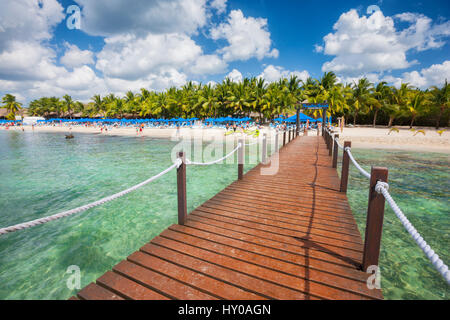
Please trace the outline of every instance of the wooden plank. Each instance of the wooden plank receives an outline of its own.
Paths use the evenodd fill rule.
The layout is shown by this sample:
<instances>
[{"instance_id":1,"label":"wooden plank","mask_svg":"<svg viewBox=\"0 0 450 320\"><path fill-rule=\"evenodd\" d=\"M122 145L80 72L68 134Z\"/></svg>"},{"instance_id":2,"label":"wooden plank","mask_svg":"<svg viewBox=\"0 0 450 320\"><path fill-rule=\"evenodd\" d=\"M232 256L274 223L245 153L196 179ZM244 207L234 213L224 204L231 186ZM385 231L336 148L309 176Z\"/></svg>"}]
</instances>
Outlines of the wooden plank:
<instances>
[{"instance_id":1,"label":"wooden plank","mask_svg":"<svg viewBox=\"0 0 450 320\"><path fill-rule=\"evenodd\" d=\"M168 300L169 298L154 291L114 272L110 271L106 273L96 281L98 285L103 287L112 292L114 292L127 299L140 300Z\"/></svg>"},{"instance_id":2,"label":"wooden plank","mask_svg":"<svg viewBox=\"0 0 450 320\"><path fill-rule=\"evenodd\" d=\"M250 300L264 300L262 296L249 292L210 277L201 274L161 259L157 257L145 254L143 256L139 251L129 256L128 260L170 277L185 284L207 293L218 298L223 299Z\"/></svg>"},{"instance_id":3,"label":"wooden plank","mask_svg":"<svg viewBox=\"0 0 450 320\"><path fill-rule=\"evenodd\" d=\"M327 286L311 281L309 277L306 280L280 272L280 271L260 266L256 264L235 258L231 258L227 256L210 251L205 250L181 243L174 243L160 237L155 237L151 243L159 245L161 247L152 246L148 245L144 246L144 250L148 250L159 256L163 256L167 259L171 259L171 257L175 251L183 255L187 255L214 264L226 267L231 270L251 276L298 291L307 295L311 295L323 299L366 299L360 295L342 291L332 287Z\"/></svg>"},{"instance_id":4,"label":"wooden plank","mask_svg":"<svg viewBox=\"0 0 450 320\"><path fill-rule=\"evenodd\" d=\"M358 271L352 266L343 266L326 260L322 260L310 256L302 255L296 250L293 252L286 251L284 246L276 246L277 242L264 241L264 239L260 239L259 243L265 244L256 244L250 241L243 240L252 240L245 237L234 237L228 233L222 233L218 234L184 226L174 225L160 235L166 237L168 232L172 231L201 239L207 240L229 246L231 248L242 249L251 252L271 257L280 260L296 264L302 266L307 266L311 268L359 281L366 282L368 276ZM171 237L178 237L176 234L172 233ZM196 245L196 242L190 242ZM175 239L181 241L180 238Z\"/></svg>"},{"instance_id":5,"label":"wooden plank","mask_svg":"<svg viewBox=\"0 0 450 320\"><path fill-rule=\"evenodd\" d=\"M77 294L80 299L87 300L123 300L123 298L116 294L94 283L90 283L89 285L84 288Z\"/></svg>"},{"instance_id":6,"label":"wooden plank","mask_svg":"<svg viewBox=\"0 0 450 320\"><path fill-rule=\"evenodd\" d=\"M348 278L344 278L340 275L321 270L310 268L309 261L304 264L307 266L302 266L271 257L266 254L261 254L250 252L242 248L230 247L222 243L205 240L171 231L167 230L160 235L163 239L155 238L157 242L153 242L163 246L170 248L174 247L178 249L179 243L189 246L194 246L201 249L209 251L232 258L247 262L263 267L281 272L319 284L332 287L362 296L371 297L371 293L365 281L357 281Z\"/></svg>"},{"instance_id":7,"label":"wooden plank","mask_svg":"<svg viewBox=\"0 0 450 320\"><path fill-rule=\"evenodd\" d=\"M215 278L231 284L248 291L260 294L269 299L298 299L302 300L307 299L313 299L313 298L301 292L284 287L277 284L239 271L233 270L219 263L213 263L198 259L180 252L178 252L154 245L153 243L150 243L141 248L141 251L173 262L195 271Z\"/></svg>"},{"instance_id":8,"label":"wooden plank","mask_svg":"<svg viewBox=\"0 0 450 320\"><path fill-rule=\"evenodd\" d=\"M122 261L112 269L116 272L138 283L158 292L164 293L164 294L173 299L190 300L209 300L211 299L216 300L217 298L211 295L207 294L164 275L153 271L136 264L129 261Z\"/></svg>"}]
</instances>

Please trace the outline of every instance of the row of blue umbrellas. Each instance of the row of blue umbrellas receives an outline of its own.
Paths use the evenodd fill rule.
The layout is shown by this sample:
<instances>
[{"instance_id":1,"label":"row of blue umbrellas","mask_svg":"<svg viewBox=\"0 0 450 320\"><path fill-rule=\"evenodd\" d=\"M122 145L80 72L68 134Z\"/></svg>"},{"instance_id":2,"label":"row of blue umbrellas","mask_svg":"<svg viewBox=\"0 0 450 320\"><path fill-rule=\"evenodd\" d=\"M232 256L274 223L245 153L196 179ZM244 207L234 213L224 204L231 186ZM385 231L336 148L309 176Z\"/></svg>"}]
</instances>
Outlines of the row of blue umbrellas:
<instances>
[{"instance_id":1,"label":"row of blue umbrellas","mask_svg":"<svg viewBox=\"0 0 450 320\"><path fill-rule=\"evenodd\" d=\"M8 120L0 119L0 123L13 123L22 122L22 120Z\"/></svg>"},{"instance_id":2,"label":"row of blue umbrellas","mask_svg":"<svg viewBox=\"0 0 450 320\"><path fill-rule=\"evenodd\" d=\"M219 123L230 122L246 122L253 121L251 118L247 117L241 118L223 117L221 118L209 118L204 121L206 122L215 123L215 122Z\"/></svg>"},{"instance_id":3,"label":"row of blue umbrellas","mask_svg":"<svg viewBox=\"0 0 450 320\"><path fill-rule=\"evenodd\" d=\"M322 122L322 119L315 119L306 115L302 113L300 113L300 122L305 122L305 123L309 120L310 123ZM295 115L288 118L279 117L279 118L274 119L274 121L279 122L285 122L292 123L296 123L297 119L297 115ZM331 122L331 117L329 117L329 121Z\"/></svg>"},{"instance_id":4,"label":"row of blue umbrellas","mask_svg":"<svg viewBox=\"0 0 450 320\"><path fill-rule=\"evenodd\" d=\"M162 119L114 119L112 118L100 119L87 118L73 119L53 118L46 120L38 120L38 122L75 122L82 123L89 122L114 123L118 122L125 123L138 123L161 122L190 122L198 120L198 118L194 118L186 119L182 118Z\"/></svg>"}]
</instances>

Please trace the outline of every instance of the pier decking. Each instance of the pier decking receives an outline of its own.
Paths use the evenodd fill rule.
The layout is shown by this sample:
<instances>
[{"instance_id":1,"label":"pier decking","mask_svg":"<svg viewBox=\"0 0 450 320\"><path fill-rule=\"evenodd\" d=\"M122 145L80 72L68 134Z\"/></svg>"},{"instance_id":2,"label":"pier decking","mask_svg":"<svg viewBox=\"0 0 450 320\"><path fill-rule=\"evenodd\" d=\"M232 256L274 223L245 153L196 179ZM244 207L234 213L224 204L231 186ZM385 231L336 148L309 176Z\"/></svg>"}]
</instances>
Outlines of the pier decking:
<instances>
[{"instance_id":1,"label":"pier decking","mask_svg":"<svg viewBox=\"0 0 450 320\"><path fill-rule=\"evenodd\" d=\"M366 282L370 274L360 271L363 252L363 243L345 193L340 192L340 181L336 169L332 168L332 159L322 137L298 137L279 151L279 172L274 175L260 175L260 169L265 166L260 164L248 172L242 179L233 183L189 214L186 225L172 225L151 241L98 279L81 290L73 299L230 299L236 300L267 299L383 299L381 291L368 289Z\"/></svg>"}]
</instances>

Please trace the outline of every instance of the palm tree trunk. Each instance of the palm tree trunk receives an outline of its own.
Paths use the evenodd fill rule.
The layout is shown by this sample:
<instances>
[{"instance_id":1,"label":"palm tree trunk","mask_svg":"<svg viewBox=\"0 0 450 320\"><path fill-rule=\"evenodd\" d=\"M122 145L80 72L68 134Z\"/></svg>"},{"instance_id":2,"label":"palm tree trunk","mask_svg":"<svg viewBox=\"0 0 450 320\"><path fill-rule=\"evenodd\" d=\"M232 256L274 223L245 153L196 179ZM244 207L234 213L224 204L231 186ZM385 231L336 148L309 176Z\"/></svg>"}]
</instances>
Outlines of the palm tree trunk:
<instances>
[{"instance_id":1,"label":"palm tree trunk","mask_svg":"<svg viewBox=\"0 0 450 320\"><path fill-rule=\"evenodd\" d=\"M394 116L390 116L389 121L388 127L391 128L393 124L393 122L395 118Z\"/></svg>"},{"instance_id":2,"label":"palm tree trunk","mask_svg":"<svg viewBox=\"0 0 450 320\"><path fill-rule=\"evenodd\" d=\"M410 124L410 129L412 129L415 119L416 116L413 116Z\"/></svg>"},{"instance_id":3,"label":"palm tree trunk","mask_svg":"<svg viewBox=\"0 0 450 320\"><path fill-rule=\"evenodd\" d=\"M436 125L436 129L437 131L440 127L440 121L443 114L444 108L444 106L442 106L441 105L440 110L437 120Z\"/></svg>"},{"instance_id":4,"label":"palm tree trunk","mask_svg":"<svg viewBox=\"0 0 450 320\"><path fill-rule=\"evenodd\" d=\"M379 109L377 108L375 112L373 123L373 127L376 127L377 114L378 114Z\"/></svg>"},{"instance_id":5,"label":"palm tree trunk","mask_svg":"<svg viewBox=\"0 0 450 320\"><path fill-rule=\"evenodd\" d=\"M356 126L357 113L355 111L354 116L354 120L353 118L354 122L353 125Z\"/></svg>"}]
</instances>

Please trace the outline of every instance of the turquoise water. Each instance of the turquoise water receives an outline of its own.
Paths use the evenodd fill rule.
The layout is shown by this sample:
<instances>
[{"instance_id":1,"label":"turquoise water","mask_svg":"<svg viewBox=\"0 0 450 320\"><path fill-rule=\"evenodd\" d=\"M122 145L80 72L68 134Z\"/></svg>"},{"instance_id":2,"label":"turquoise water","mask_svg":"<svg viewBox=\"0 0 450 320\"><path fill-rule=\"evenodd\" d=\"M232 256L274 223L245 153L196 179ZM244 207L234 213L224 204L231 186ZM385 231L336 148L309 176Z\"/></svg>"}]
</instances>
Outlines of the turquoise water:
<instances>
[{"instance_id":1,"label":"turquoise water","mask_svg":"<svg viewBox=\"0 0 450 320\"><path fill-rule=\"evenodd\" d=\"M370 172L370 166L383 166L389 168L389 176L390 192L396 202L411 222L446 264L450 264L450 204L449 200L450 184L450 159L448 155L435 153L421 153L400 151L376 150L363 150L353 149L352 153L363 168ZM385 217L383 227L382 244L380 256L381 284L384 296L388 299L450 299L450 288L425 256L405 229L390 207L386 204ZM357 221L360 232L364 235L365 230L368 194L368 180L360 174L355 167L351 165L348 196L351 207Z\"/></svg>"},{"instance_id":2,"label":"turquoise water","mask_svg":"<svg viewBox=\"0 0 450 320\"><path fill-rule=\"evenodd\" d=\"M70 265L80 266L82 287L93 281L172 224L177 222L176 172L172 171L155 182L123 197L88 211L32 228L1 236L0 241L0 299L65 299L76 293L67 288L66 283L70 276L66 271ZM66 140L63 134L5 132L0 132L0 226L4 227L53 214L80 206L130 187L162 171L172 164L170 154L176 143L168 140L130 137L112 137L97 135L77 135L75 140ZM225 164L219 166L189 167L187 177L188 210L192 210L213 196L237 178L237 165ZM252 166L246 166L246 172Z\"/></svg>"},{"instance_id":3,"label":"turquoise water","mask_svg":"<svg viewBox=\"0 0 450 320\"><path fill-rule=\"evenodd\" d=\"M70 275L65 272L70 265L78 265L81 271L81 286L85 286L172 224L177 223L176 176L174 170L160 179L122 198L80 214L0 237L0 299L66 299L77 291L68 289L66 283ZM168 167L171 163L170 154L176 143L168 140L130 137L111 137L99 135L77 135L75 140L65 140L63 134L0 131L0 227L7 226L45 216L76 207L122 190L144 180ZM450 263L448 197L450 172L448 156L438 154L421 154L402 152L355 150L354 154L363 165L387 163L390 170L391 192L412 222L446 263ZM382 285L385 297L389 299L450 299L450 291L403 228L392 211L387 210L384 228L381 258ZM187 168L188 211L194 209L237 178L236 164ZM361 231L364 232L365 212L367 205L367 183L353 168L351 172L349 198Z\"/></svg>"}]
</instances>

